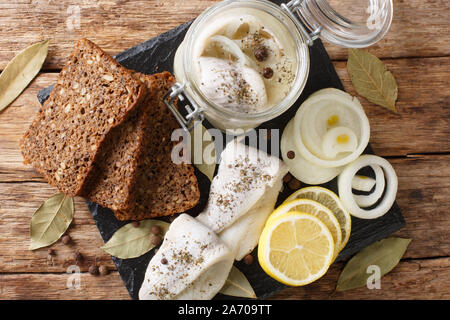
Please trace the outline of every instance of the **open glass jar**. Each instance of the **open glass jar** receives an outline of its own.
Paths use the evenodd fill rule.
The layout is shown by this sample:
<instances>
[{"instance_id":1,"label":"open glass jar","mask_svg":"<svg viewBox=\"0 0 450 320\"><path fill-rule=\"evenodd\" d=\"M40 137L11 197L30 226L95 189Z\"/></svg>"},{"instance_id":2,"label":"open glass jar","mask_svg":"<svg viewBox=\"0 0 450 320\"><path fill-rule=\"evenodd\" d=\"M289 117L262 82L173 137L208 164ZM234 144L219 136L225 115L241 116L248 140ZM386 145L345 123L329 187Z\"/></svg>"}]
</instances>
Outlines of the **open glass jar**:
<instances>
[{"instance_id":1,"label":"open glass jar","mask_svg":"<svg viewBox=\"0 0 450 320\"><path fill-rule=\"evenodd\" d=\"M229 0L220 2L204 11L191 25L175 56L174 71L177 83L165 97L165 103L172 110L181 126L187 131L206 117L211 124L220 130L248 130L274 118L286 111L299 97L307 81L309 69L309 47L318 36L340 46L357 48L370 46L380 40L389 29L392 18L392 0L349 0L341 1L309 0L294 0L286 4L279 5L266 0ZM187 116L183 116L174 105L175 98L188 99ZM351 16L345 19L333 6L333 2L338 3L340 8L351 8Z\"/></svg>"}]
</instances>

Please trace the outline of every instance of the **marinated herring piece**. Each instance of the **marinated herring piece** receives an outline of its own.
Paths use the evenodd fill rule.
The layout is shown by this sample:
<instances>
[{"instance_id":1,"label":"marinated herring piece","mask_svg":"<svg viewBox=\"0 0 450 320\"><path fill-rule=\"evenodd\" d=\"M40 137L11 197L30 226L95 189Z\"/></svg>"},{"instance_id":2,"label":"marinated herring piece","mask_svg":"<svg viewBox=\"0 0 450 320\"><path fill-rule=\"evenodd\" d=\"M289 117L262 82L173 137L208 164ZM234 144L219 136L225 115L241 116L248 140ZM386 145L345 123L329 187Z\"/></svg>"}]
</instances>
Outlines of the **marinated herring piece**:
<instances>
[{"instance_id":1,"label":"marinated herring piece","mask_svg":"<svg viewBox=\"0 0 450 320\"><path fill-rule=\"evenodd\" d=\"M182 214L173 221L166 235L163 243L148 265L143 284L139 292L139 299L144 300L166 300L181 299L204 300L213 298L225 283L234 260L232 253L216 234L197 220L186 214Z\"/></svg>"},{"instance_id":2,"label":"marinated herring piece","mask_svg":"<svg viewBox=\"0 0 450 320\"><path fill-rule=\"evenodd\" d=\"M235 140L229 143L221 154L221 161L217 175L212 181L210 193L206 208L196 219L208 226L224 240L233 252L236 259L240 260L254 249L267 219L269 215L273 210L280 191L282 187L282 180L288 169L281 160L257 149L243 145Z\"/></svg>"},{"instance_id":3,"label":"marinated herring piece","mask_svg":"<svg viewBox=\"0 0 450 320\"><path fill-rule=\"evenodd\" d=\"M217 18L212 26L206 29L199 35L194 55L194 61L197 69L199 88L206 97L220 106L238 113L258 113L276 105L288 95L294 77L297 64L295 51L293 51L293 45L286 39L283 28L271 17L257 10L248 9L245 14L232 10Z\"/></svg>"}]
</instances>

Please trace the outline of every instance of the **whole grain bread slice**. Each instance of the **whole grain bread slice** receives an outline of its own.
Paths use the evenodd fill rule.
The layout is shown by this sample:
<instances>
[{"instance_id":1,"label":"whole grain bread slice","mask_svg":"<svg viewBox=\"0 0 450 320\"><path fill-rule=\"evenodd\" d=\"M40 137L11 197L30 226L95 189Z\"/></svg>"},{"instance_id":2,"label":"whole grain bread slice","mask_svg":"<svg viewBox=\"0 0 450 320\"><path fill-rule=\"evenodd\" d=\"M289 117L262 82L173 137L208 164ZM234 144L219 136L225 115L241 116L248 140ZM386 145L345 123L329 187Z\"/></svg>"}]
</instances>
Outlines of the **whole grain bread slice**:
<instances>
[{"instance_id":1,"label":"whole grain bread slice","mask_svg":"<svg viewBox=\"0 0 450 320\"><path fill-rule=\"evenodd\" d=\"M90 173L86 183L82 190L80 195L91 201L95 202L103 207L109 208L115 211L120 210L132 211L135 206L135 193L133 188L136 180L136 170L140 162L143 149L143 139L146 130L152 130L148 126L150 122L148 109L152 107L153 101L158 90L158 82L159 75L153 75L145 76L134 72L135 77L147 85L147 95L143 102L137 107L135 111L130 117L117 127L113 128L99 150L99 154Z\"/></svg>"},{"instance_id":2,"label":"whole grain bread slice","mask_svg":"<svg viewBox=\"0 0 450 320\"><path fill-rule=\"evenodd\" d=\"M164 95L175 82L174 76L167 72L152 76L139 74L139 78L149 86L156 83L158 88L150 102L144 109L148 116L148 122L142 138L142 151L140 155L139 164L135 171L136 177L132 190L135 203L134 207L127 210L115 210L116 217L120 220L142 220L148 218L161 217L183 212L196 206L200 198L200 194L197 181L192 164L185 163L177 164L172 161L171 155L173 147L179 142L171 140L172 132L180 127L175 118L163 101Z\"/></svg>"},{"instance_id":3,"label":"whole grain bread slice","mask_svg":"<svg viewBox=\"0 0 450 320\"><path fill-rule=\"evenodd\" d=\"M77 44L68 62L62 70L48 100L43 105L20 143L25 163L29 163L46 178L49 183L55 186L62 192L71 196L75 196L79 194L97 157L99 148L112 128L121 124L143 100L146 94L146 86L134 77L131 72L120 65L111 57L93 43L86 39L80 39Z\"/></svg>"}]
</instances>

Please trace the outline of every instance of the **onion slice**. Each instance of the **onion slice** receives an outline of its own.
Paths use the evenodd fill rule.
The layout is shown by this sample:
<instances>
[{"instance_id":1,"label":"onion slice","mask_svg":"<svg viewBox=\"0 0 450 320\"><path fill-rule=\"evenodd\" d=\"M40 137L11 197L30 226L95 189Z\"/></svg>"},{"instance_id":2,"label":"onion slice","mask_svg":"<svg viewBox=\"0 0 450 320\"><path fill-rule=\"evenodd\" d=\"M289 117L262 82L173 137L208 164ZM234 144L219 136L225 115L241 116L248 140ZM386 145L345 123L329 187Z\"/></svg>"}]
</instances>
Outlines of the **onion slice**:
<instances>
[{"instance_id":1,"label":"onion slice","mask_svg":"<svg viewBox=\"0 0 450 320\"><path fill-rule=\"evenodd\" d=\"M338 177L338 182L339 196L346 209L354 216L363 219L374 219L382 216L388 212L394 203L396 197L398 186L398 180L394 169L388 161L380 157L373 155L363 155L347 166ZM375 166L375 165L379 166L383 169L387 183L384 197L380 204L374 208L369 210L363 209L356 203L352 190L352 181L357 172L361 169L368 166Z\"/></svg>"},{"instance_id":2,"label":"onion slice","mask_svg":"<svg viewBox=\"0 0 450 320\"><path fill-rule=\"evenodd\" d=\"M364 208L369 207L373 205L382 197L385 187L385 178L384 173L380 166L376 165L369 166L372 168L375 174L375 190L371 193L367 195L354 195L355 200L358 206ZM356 175L352 180L352 188L353 186ZM365 177L367 181L368 179L372 180L374 179ZM372 189L371 187L369 191Z\"/></svg>"},{"instance_id":3,"label":"onion slice","mask_svg":"<svg viewBox=\"0 0 450 320\"><path fill-rule=\"evenodd\" d=\"M357 98L351 98L347 93L336 91L338 89L325 89L309 97L300 107L294 119L294 135L295 143L303 158L319 167L339 167L344 166L357 159L362 153L368 144L370 136L370 125L367 117ZM356 149L352 152L348 153L339 153L334 159L329 159L323 151L322 146L322 142L325 134L336 126L349 128L355 134L358 141Z\"/></svg>"},{"instance_id":4,"label":"onion slice","mask_svg":"<svg viewBox=\"0 0 450 320\"><path fill-rule=\"evenodd\" d=\"M253 67L254 69L255 65L254 62L251 60L249 58L234 41L224 36L220 35L216 35L212 37L209 39L213 42L217 42L222 48L224 50L228 52L232 55L237 59L237 63L243 66Z\"/></svg>"},{"instance_id":5,"label":"onion slice","mask_svg":"<svg viewBox=\"0 0 450 320\"><path fill-rule=\"evenodd\" d=\"M294 143L293 134L293 119L287 125L282 136L280 146L283 159L285 163L289 168L289 172L297 179L304 183L313 185L326 183L330 181L340 174L344 168L344 167L329 168L319 167L304 159ZM294 159L289 159L288 154L292 150L294 153Z\"/></svg>"}]
</instances>

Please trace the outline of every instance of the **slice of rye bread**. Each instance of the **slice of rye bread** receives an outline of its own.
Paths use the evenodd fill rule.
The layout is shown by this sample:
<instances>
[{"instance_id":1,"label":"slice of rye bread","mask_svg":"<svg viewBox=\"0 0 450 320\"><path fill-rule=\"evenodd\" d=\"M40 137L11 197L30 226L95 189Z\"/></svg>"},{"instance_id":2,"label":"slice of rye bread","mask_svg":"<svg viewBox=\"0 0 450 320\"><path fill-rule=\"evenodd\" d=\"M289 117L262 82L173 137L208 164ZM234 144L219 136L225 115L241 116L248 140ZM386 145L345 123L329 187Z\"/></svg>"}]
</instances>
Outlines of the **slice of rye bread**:
<instances>
[{"instance_id":1,"label":"slice of rye bread","mask_svg":"<svg viewBox=\"0 0 450 320\"><path fill-rule=\"evenodd\" d=\"M121 210L132 211L135 205L135 193L133 188L136 180L136 169L140 163L143 143L143 138L150 122L149 116L150 116L149 108L151 108L159 87L158 82L163 75L142 75L134 72L134 76L141 81L147 86L147 95L144 101L136 108L136 112L121 124L115 128L112 129L99 150L99 155L94 163L94 167L91 171L83 188L80 195L85 198L113 211Z\"/></svg>"},{"instance_id":2,"label":"slice of rye bread","mask_svg":"<svg viewBox=\"0 0 450 320\"><path fill-rule=\"evenodd\" d=\"M155 75L158 88L157 93L153 98L146 111L149 117L143 140L142 152L136 172L136 179L133 188L135 204L133 210L118 210L114 211L116 217L120 220L142 220L148 218L161 217L183 212L194 207L198 204L200 197L197 179L192 165L187 163L175 164L171 158L172 149L179 142L171 140L172 132L180 126L171 112L163 102L164 95L175 82L174 76L167 72ZM140 74L140 80L150 86L152 77Z\"/></svg>"},{"instance_id":3,"label":"slice of rye bread","mask_svg":"<svg viewBox=\"0 0 450 320\"><path fill-rule=\"evenodd\" d=\"M131 72L120 65L111 57L87 39L80 39L68 62L62 70L48 100L43 105L22 140L20 145L24 158L24 163L31 163L37 171L41 173L51 185L56 186L61 192L74 197L79 194L93 165L100 146L111 129L120 124L139 105L146 95L146 86L134 78Z\"/></svg>"}]
</instances>

